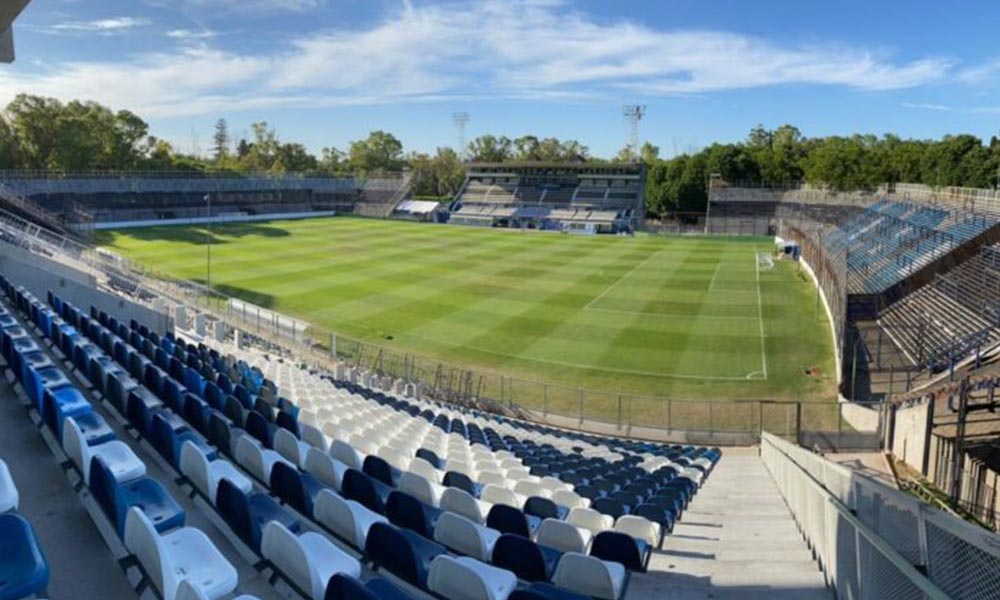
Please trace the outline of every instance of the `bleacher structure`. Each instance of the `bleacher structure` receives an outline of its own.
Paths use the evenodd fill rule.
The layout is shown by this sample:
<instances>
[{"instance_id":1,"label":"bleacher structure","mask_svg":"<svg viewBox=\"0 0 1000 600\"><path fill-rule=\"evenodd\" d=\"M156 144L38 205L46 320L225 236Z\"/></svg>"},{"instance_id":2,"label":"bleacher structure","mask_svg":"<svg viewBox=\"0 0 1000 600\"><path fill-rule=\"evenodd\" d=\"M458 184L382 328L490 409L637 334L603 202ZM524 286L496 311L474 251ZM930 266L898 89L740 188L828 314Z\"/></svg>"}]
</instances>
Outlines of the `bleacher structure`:
<instances>
[{"instance_id":1,"label":"bleacher structure","mask_svg":"<svg viewBox=\"0 0 1000 600\"><path fill-rule=\"evenodd\" d=\"M532 163L469 164L465 181L450 209L450 223L462 225L558 230L574 233L616 233L634 230L644 217L644 168L640 165L549 164Z\"/></svg>"}]
</instances>

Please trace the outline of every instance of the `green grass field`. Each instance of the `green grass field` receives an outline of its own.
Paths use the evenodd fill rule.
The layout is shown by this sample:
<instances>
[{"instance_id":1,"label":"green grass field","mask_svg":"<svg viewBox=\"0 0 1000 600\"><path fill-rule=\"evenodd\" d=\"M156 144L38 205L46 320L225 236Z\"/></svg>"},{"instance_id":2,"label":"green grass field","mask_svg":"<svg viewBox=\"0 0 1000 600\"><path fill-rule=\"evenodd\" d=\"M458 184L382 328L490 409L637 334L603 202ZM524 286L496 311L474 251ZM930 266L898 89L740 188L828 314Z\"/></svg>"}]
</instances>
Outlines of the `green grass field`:
<instances>
[{"instance_id":1,"label":"green grass field","mask_svg":"<svg viewBox=\"0 0 1000 600\"><path fill-rule=\"evenodd\" d=\"M470 368L524 379L623 393L648 394L683 399L770 399L833 400L836 392L830 332L814 286L791 262L779 261L772 270L758 270L756 253L772 248L769 239L670 238L666 237L594 237L443 226L339 217L307 220L213 226L212 283L214 288L348 336ZM100 233L100 245L177 277L205 281L206 231L201 227L164 227ZM821 376L804 373L814 367Z\"/></svg>"}]
</instances>

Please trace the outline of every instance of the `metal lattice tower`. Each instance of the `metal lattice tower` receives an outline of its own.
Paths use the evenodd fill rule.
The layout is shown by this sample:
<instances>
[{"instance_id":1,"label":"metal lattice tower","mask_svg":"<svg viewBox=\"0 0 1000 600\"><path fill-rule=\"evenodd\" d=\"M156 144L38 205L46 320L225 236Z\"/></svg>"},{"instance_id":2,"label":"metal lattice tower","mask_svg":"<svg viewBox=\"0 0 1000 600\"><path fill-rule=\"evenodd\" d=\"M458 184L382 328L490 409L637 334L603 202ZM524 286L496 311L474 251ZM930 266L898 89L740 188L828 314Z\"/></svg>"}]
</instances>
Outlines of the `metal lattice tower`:
<instances>
[{"instance_id":1,"label":"metal lattice tower","mask_svg":"<svg viewBox=\"0 0 1000 600\"><path fill-rule=\"evenodd\" d=\"M456 129L458 145L458 152L459 156L463 161L467 158L466 135L466 127L470 118L468 112L457 112L452 115Z\"/></svg>"},{"instance_id":2,"label":"metal lattice tower","mask_svg":"<svg viewBox=\"0 0 1000 600\"><path fill-rule=\"evenodd\" d=\"M639 124L646 112L646 105L625 105L623 108L623 115L629 126L629 136L627 146L631 150L633 162L638 162L640 150L639 143Z\"/></svg>"}]
</instances>

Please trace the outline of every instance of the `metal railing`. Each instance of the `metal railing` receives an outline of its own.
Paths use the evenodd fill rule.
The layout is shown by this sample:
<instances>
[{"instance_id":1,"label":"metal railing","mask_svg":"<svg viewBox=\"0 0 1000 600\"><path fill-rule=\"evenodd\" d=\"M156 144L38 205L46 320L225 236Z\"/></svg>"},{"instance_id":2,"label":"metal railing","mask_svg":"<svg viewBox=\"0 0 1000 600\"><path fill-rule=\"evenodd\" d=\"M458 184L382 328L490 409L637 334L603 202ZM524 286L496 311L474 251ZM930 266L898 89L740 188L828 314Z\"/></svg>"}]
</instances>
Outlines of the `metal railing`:
<instances>
[{"instance_id":1,"label":"metal railing","mask_svg":"<svg viewBox=\"0 0 1000 600\"><path fill-rule=\"evenodd\" d=\"M819 561L828 582L841 598L913 598L971 600L995 600L1000 590L1000 536L965 522L935 508L916 498L765 432L761 437L761 458L774 478L803 534Z\"/></svg>"}]
</instances>

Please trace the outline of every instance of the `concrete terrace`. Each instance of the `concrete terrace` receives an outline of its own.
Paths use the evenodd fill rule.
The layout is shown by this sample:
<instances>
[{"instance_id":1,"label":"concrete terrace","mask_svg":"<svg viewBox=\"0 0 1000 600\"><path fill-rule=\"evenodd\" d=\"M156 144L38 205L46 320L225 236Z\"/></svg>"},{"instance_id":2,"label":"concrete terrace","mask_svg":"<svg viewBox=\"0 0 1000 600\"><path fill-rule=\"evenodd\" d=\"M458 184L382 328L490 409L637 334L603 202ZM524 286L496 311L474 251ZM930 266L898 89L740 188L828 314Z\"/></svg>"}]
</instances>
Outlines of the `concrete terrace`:
<instances>
[{"instance_id":1,"label":"concrete terrace","mask_svg":"<svg viewBox=\"0 0 1000 600\"><path fill-rule=\"evenodd\" d=\"M738 600L832 600L834 596L825 586L823 576L814 560L772 478L754 449L732 449L726 451L715 469L664 543L664 549L654 554L648 574L632 577L628 599L653 598L667 600L693 600L697 599Z\"/></svg>"}]
</instances>

